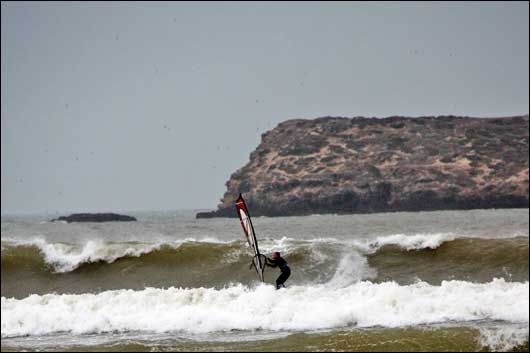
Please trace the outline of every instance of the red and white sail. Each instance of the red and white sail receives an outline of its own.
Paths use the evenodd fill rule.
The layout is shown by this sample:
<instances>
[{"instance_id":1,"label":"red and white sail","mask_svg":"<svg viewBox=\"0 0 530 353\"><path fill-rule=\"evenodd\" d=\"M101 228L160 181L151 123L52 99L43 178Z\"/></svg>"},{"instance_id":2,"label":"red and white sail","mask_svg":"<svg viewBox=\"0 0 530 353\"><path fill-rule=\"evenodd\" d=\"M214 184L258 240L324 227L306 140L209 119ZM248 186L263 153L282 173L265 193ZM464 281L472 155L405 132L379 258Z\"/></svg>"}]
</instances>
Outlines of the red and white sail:
<instances>
[{"instance_id":1,"label":"red and white sail","mask_svg":"<svg viewBox=\"0 0 530 353\"><path fill-rule=\"evenodd\" d=\"M264 267L264 263L259 252L257 240L248 210L244 200L240 194L236 202L236 209L245 235L251 250L253 253L253 262L259 277L262 282L264 281L263 274Z\"/></svg>"}]
</instances>

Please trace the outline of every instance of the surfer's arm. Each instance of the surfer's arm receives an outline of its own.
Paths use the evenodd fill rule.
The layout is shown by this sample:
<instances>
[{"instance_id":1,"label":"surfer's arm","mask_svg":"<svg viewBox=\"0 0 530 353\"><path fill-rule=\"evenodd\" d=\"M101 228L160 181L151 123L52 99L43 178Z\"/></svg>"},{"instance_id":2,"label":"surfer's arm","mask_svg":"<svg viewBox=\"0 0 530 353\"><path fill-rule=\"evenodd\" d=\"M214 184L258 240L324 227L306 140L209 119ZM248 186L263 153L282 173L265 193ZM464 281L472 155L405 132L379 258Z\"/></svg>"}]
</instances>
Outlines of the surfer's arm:
<instances>
[{"instance_id":1,"label":"surfer's arm","mask_svg":"<svg viewBox=\"0 0 530 353\"><path fill-rule=\"evenodd\" d=\"M271 267L275 268L279 265L274 261L270 259L267 257L266 256L266 260L265 265Z\"/></svg>"}]
</instances>

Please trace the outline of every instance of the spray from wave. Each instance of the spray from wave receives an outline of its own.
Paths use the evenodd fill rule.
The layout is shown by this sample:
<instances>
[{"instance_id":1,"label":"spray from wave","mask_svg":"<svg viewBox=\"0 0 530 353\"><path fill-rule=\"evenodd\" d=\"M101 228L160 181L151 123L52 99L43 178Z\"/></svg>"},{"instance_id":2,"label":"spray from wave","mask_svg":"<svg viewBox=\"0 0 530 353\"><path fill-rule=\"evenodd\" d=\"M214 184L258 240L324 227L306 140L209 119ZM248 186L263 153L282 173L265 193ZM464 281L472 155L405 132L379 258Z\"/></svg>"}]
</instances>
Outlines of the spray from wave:
<instances>
[{"instance_id":1,"label":"spray from wave","mask_svg":"<svg viewBox=\"0 0 530 353\"><path fill-rule=\"evenodd\" d=\"M128 257L138 257L159 250L163 247L177 248L186 243L225 244L245 244L241 241L226 242L213 238L196 239L188 238L171 242L146 243L142 242L124 242L116 243L99 240L90 240L83 244L50 243L41 238L36 238L26 241L13 241L2 243L2 252L8 247L25 246L25 247L34 246L42 253L45 263L50 266L58 273L73 271L83 264L88 263L102 262L112 263L121 258ZM333 244L352 247L366 253L372 253L387 245L396 245L406 250L433 249L439 247L442 243L454 240L454 236L450 234L426 234L408 235L399 234L389 236L379 237L375 240L363 242L355 241L342 241L332 238L324 238L304 240L297 240L285 237L278 240L274 239L264 239L260 247L265 254L274 251L281 251L288 254L294 251L302 245L311 246L321 244Z\"/></svg>"},{"instance_id":2,"label":"spray from wave","mask_svg":"<svg viewBox=\"0 0 530 353\"><path fill-rule=\"evenodd\" d=\"M277 292L272 286L264 285L253 287L238 285L218 290L207 288L184 289L178 288L161 289L149 288L140 291L124 290L109 291L96 294L68 295L47 294L42 296L34 295L19 300L2 298L2 337L25 335L42 335L66 331L78 334L123 331L132 331L205 333L235 330L268 330L272 331L291 330L314 330L347 327L398 327L412 325L480 320L497 320L519 323L528 323L529 315L528 283L510 283L498 278L488 283L481 284L459 281L445 281L438 287L422 282L400 287L395 281L376 284L364 281L341 288L331 288L327 285L305 286L295 286Z\"/></svg>"},{"instance_id":3,"label":"spray from wave","mask_svg":"<svg viewBox=\"0 0 530 353\"><path fill-rule=\"evenodd\" d=\"M192 238L188 238L172 242L145 243L135 242L121 242L117 243L100 240L90 240L83 244L50 243L41 238L36 238L27 241L10 242L12 247L37 247L43 256L45 263L53 268L56 273L63 273L73 271L83 264L101 262L112 263L121 258L128 257L136 257L156 251L160 250L163 246L175 249L185 243L226 243L213 238L209 238L198 240ZM8 247L2 244L2 251L6 251Z\"/></svg>"},{"instance_id":4,"label":"spray from wave","mask_svg":"<svg viewBox=\"0 0 530 353\"><path fill-rule=\"evenodd\" d=\"M497 351L508 352L527 343L529 338L529 330L528 326L524 327L496 326L498 327L480 327L479 330L480 334L479 339L479 344L483 347L493 351Z\"/></svg>"},{"instance_id":5,"label":"spray from wave","mask_svg":"<svg viewBox=\"0 0 530 353\"><path fill-rule=\"evenodd\" d=\"M120 289L133 289L138 290L148 287L162 288L171 286L220 288L236 283L250 285L257 280L254 272L249 271L250 256L245 241L225 242L213 238L199 239L188 238L177 241L153 243L131 242L117 243L94 240L81 244L49 243L42 239L7 244L2 241L2 296L23 298L31 294L60 293L80 293ZM393 235L356 245L354 241L346 242L327 238L296 240L289 238L263 240L262 252L281 251L293 269L288 285L307 285L326 284L331 288L341 288L363 280L382 282L394 281L402 285L423 281L436 285L447 279L486 283L496 277L519 282L528 281L528 237L505 239L454 238L450 235L441 235L431 242L426 235L401 236ZM265 274L266 283L273 283L278 274L274 269L266 269Z\"/></svg>"}]
</instances>

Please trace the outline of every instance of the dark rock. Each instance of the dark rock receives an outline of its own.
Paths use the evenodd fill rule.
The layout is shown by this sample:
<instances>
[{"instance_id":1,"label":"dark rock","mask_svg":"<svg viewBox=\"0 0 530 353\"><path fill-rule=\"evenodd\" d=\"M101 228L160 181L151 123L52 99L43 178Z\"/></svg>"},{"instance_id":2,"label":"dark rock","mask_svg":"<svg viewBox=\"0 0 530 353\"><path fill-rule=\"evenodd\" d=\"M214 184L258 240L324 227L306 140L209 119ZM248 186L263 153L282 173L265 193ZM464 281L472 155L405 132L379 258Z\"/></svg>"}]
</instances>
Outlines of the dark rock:
<instances>
[{"instance_id":1,"label":"dark rock","mask_svg":"<svg viewBox=\"0 0 530 353\"><path fill-rule=\"evenodd\" d=\"M65 221L69 223L74 222L99 222L122 221L137 221L137 219L133 217L129 216L116 214L112 213L80 213L78 214L74 214L67 216L62 216L58 218L50 220L51 222L60 221Z\"/></svg>"}]
</instances>

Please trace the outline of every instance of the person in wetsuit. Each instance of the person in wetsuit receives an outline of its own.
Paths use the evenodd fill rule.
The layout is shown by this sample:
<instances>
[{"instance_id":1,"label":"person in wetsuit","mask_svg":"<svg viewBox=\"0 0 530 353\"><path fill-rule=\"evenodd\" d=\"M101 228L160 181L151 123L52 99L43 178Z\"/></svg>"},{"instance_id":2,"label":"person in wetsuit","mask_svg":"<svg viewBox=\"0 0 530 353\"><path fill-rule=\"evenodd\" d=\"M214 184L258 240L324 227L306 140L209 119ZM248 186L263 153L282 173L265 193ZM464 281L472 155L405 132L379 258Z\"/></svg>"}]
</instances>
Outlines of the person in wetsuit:
<instances>
[{"instance_id":1,"label":"person in wetsuit","mask_svg":"<svg viewBox=\"0 0 530 353\"><path fill-rule=\"evenodd\" d=\"M272 259L266 258L266 262L265 265L274 268L278 266L281 272L280 276L276 280L276 289L283 287L285 288L284 282L288 279L291 273L290 267L289 267L287 262L281 257L279 252L272 252Z\"/></svg>"}]
</instances>

